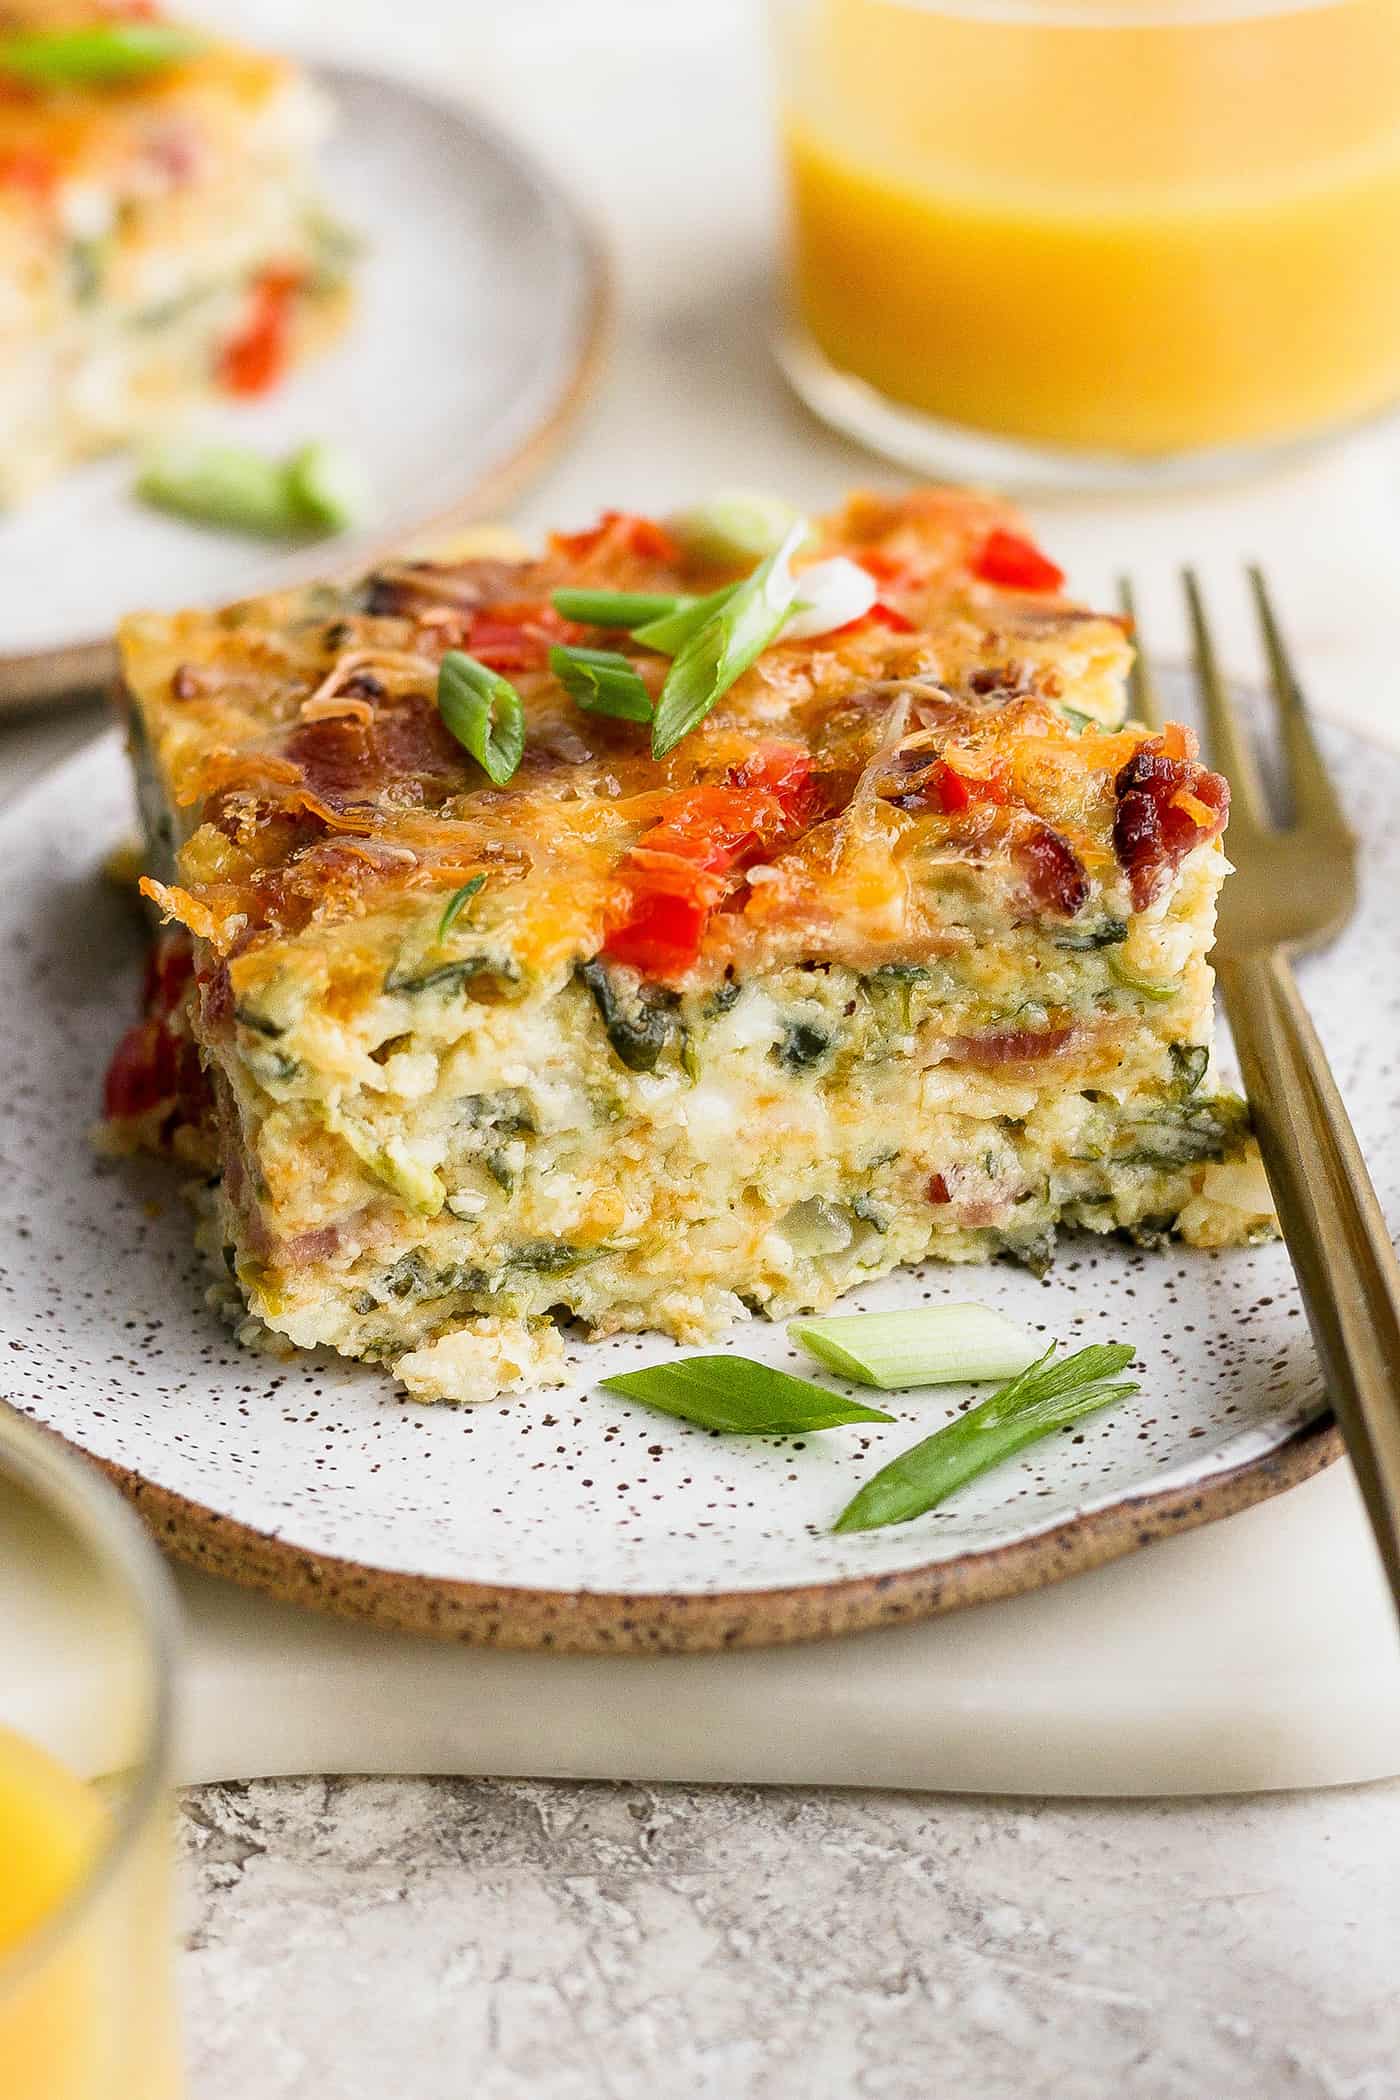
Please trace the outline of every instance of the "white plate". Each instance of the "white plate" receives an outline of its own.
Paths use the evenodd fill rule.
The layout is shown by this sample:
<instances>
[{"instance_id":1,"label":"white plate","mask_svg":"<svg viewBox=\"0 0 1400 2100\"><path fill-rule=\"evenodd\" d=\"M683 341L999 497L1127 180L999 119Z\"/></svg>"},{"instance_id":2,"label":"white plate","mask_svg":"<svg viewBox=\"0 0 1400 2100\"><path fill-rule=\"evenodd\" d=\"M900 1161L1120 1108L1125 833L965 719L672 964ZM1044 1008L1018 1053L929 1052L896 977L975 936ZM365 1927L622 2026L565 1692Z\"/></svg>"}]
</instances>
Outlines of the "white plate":
<instances>
[{"instance_id":1,"label":"white plate","mask_svg":"<svg viewBox=\"0 0 1400 2100\"><path fill-rule=\"evenodd\" d=\"M338 124L323 163L323 191L332 208L368 243L357 272L357 306L345 335L264 403L213 410L200 426L276 452L316 436L344 440L363 457L376 489L377 513L366 534L281 555L254 539L186 524L139 504L131 497L132 460L120 455L66 475L0 526L0 702L49 697L108 675L110 634L125 612L228 600L365 560L370 548L398 543L429 522L482 514L504 498L563 427L598 349L604 277L594 242L552 182L475 114L388 79L337 68L321 75L338 108Z\"/></svg>"},{"instance_id":2,"label":"white plate","mask_svg":"<svg viewBox=\"0 0 1400 2100\"><path fill-rule=\"evenodd\" d=\"M974 1295L1064 1342L1131 1339L1144 1363L1140 1398L1036 1448L920 1522L865 1535L834 1537L827 1528L857 1483L966 1399L959 1391L896 1397L891 1429L849 1428L788 1442L715 1438L592 1389L601 1374L666 1357L673 1345L649 1336L575 1348L575 1386L471 1409L404 1404L382 1372L325 1358L279 1362L240 1350L204 1303L205 1277L190 1249L188 1217L164 1169L98 1161L87 1147L106 1057L135 1008L140 931L133 909L98 878L101 856L129 825L129 793L115 737L106 737L30 790L0 818L5 884L0 897L0 1148L7 1190L0 1235L0 1392L112 1468L187 1556L275 1589L400 1622L499 1640L581 1646L712 1645L864 1624L1028 1586L1288 1484L1336 1449L1316 1428L1322 1393L1287 1257L1280 1246L1210 1255L1177 1248L1153 1254L1090 1237L1068 1239L1044 1282L1010 1266L907 1271L845 1302L853 1308ZM1306 983L1386 1205L1400 1213L1400 922L1392 901L1400 891L1400 759L1339 732L1327 737L1350 810L1373 847L1362 912L1337 948L1308 967ZM757 1322L732 1330L721 1346L785 1363L784 1329Z\"/></svg>"}]
</instances>

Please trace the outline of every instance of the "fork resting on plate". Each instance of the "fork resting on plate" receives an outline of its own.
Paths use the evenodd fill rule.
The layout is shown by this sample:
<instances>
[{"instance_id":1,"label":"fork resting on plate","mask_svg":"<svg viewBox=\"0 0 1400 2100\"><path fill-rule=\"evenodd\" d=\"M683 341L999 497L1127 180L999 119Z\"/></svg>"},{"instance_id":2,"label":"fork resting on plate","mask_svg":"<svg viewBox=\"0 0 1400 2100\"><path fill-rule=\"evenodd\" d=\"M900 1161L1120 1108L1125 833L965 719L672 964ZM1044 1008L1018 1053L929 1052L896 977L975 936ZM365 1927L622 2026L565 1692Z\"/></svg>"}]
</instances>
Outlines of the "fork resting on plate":
<instances>
[{"instance_id":1,"label":"fork resting on plate","mask_svg":"<svg viewBox=\"0 0 1400 2100\"><path fill-rule=\"evenodd\" d=\"M1223 888L1214 961L1269 1181L1328 1390L1364 1496L1394 1598L1400 1610L1400 1262L1326 1057L1295 981L1291 958L1338 935L1355 910L1357 846L1325 766L1259 569L1248 571L1269 667L1275 726L1288 776L1292 821L1272 824L1257 766L1220 671L1199 585L1189 569L1184 580L1195 653L1195 667L1212 762L1226 774L1233 789L1228 848L1237 871ZM1132 709L1149 726L1160 726L1161 715L1146 660L1140 654L1133 674ZM1123 605L1133 614L1132 588L1123 583Z\"/></svg>"}]
</instances>

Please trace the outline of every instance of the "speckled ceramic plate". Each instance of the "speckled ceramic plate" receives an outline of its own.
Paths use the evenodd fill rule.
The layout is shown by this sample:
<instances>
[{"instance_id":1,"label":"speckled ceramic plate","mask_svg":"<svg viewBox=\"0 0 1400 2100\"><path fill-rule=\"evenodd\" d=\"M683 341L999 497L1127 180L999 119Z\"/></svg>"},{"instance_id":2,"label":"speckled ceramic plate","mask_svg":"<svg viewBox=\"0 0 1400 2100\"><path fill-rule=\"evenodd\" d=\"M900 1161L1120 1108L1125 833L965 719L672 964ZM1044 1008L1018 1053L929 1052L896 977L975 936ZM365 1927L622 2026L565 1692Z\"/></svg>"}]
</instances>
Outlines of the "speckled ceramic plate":
<instances>
[{"instance_id":1,"label":"speckled ceramic plate","mask_svg":"<svg viewBox=\"0 0 1400 2100\"><path fill-rule=\"evenodd\" d=\"M0 525L0 709L62 697L103 682L113 671L112 630L126 611L228 600L365 562L419 532L497 512L564 431L597 361L606 296L604 268L591 234L550 179L478 115L386 78L333 68L322 75L338 109L338 125L325 156L324 193L342 219L364 237L355 315L337 346L302 369L268 402L214 410L199 427L277 452L318 436L349 442L365 462L377 495L373 527L361 535L279 554L255 540L196 527L153 511L131 498L131 459L120 456L79 468Z\"/></svg>"},{"instance_id":2,"label":"speckled ceramic plate","mask_svg":"<svg viewBox=\"0 0 1400 2100\"><path fill-rule=\"evenodd\" d=\"M777 1442L716 1438L598 1392L599 1375L663 1357L672 1345L647 1336L576 1349L574 1386L472 1409L404 1404L381 1372L324 1358L279 1361L241 1351L208 1308L183 1204L161 1168L99 1162L86 1144L105 1057L135 1007L140 933L133 909L100 881L100 857L129 824L128 788L114 736L65 764L0 815L0 1066L0 1146L7 1192L0 1229L0 1392L103 1463L179 1555L295 1600L477 1641L581 1650L675 1650L780 1641L889 1622L1035 1586L1279 1491L1336 1456L1305 1324L1284 1250L1143 1253L1091 1238L1069 1241L1044 1282L1012 1267L908 1271L847 1302L863 1307L976 1295L1050 1336L1135 1341L1144 1365L1139 1399L1046 1443L917 1523L865 1535L834 1537L827 1528L859 1480L946 1417L963 1395L954 1390L897 1398L898 1425ZM1400 1214L1400 832L1400 758L1338 734L1328 738L1348 802L1373 845L1362 912L1337 949L1308 966L1306 984L1387 1206ZM785 1332L760 1321L734 1330L722 1345L785 1362ZM77 842L56 865L57 837Z\"/></svg>"}]
</instances>

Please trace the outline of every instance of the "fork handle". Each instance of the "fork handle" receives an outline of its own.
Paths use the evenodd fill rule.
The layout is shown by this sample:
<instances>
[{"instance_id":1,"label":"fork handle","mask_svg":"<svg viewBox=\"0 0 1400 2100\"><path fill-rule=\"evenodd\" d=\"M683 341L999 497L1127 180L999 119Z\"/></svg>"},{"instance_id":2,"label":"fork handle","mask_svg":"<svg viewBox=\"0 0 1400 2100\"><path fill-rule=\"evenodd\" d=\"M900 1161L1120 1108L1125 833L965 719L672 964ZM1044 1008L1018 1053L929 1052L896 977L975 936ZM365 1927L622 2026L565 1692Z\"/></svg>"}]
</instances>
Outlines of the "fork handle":
<instances>
[{"instance_id":1,"label":"fork handle","mask_svg":"<svg viewBox=\"0 0 1400 2100\"><path fill-rule=\"evenodd\" d=\"M1326 1383L1365 1500L1392 1592L1400 1610L1400 1262L1326 1056L1303 1002L1287 952L1276 947L1217 962L1217 974L1233 1033L1268 1177Z\"/></svg>"}]
</instances>

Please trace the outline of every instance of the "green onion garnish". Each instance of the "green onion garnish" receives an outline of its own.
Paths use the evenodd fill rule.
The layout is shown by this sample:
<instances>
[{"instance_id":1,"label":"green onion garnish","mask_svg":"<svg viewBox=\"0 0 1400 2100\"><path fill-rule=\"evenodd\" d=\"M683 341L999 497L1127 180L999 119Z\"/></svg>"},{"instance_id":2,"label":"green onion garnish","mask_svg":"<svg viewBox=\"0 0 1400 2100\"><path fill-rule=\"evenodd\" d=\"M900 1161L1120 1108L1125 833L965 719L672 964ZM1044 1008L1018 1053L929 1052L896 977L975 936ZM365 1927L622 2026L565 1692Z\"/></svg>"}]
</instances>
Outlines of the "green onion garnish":
<instances>
[{"instance_id":1,"label":"green onion garnish","mask_svg":"<svg viewBox=\"0 0 1400 2100\"><path fill-rule=\"evenodd\" d=\"M683 646L673 661L657 702L652 731L652 756L662 758L690 733L776 636L795 599L797 587L788 563L807 532L801 520L794 523L779 546L734 590L732 595Z\"/></svg>"},{"instance_id":2,"label":"green onion garnish","mask_svg":"<svg viewBox=\"0 0 1400 2100\"><path fill-rule=\"evenodd\" d=\"M846 1315L790 1322L788 1332L805 1349L837 1374L883 1389L1006 1379L1025 1371L1037 1358L1041 1344L1003 1315L978 1304L965 1303L882 1313Z\"/></svg>"},{"instance_id":3,"label":"green onion garnish","mask_svg":"<svg viewBox=\"0 0 1400 2100\"><path fill-rule=\"evenodd\" d=\"M524 707L518 692L504 677L465 653L449 649L441 660L436 701L444 724L498 787L509 781L518 767L523 753L525 737Z\"/></svg>"},{"instance_id":4,"label":"green onion garnish","mask_svg":"<svg viewBox=\"0 0 1400 2100\"><path fill-rule=\"evenodd\" d=\"M441 944L464 909L483 887L487 878L485 872L479 872L457 889L447 901L439 921L436 934L436 943Z\"/></svg>"},{"instance_id":5,"label":"green onion garnish","mask_svg":"<svg viewBox=\"0 0 1400 2100\"><path fill-rule=\"evenodd\" d=\"M676 600L673 610L633 630L633 638L643 646L658 653L675 656L692 636L699 632L715 612L730 602L740 585L729 584L701 598L688 597Z\"/></svg>"},{"instance_id":6,"label":"green onion garnish","mask_svg":"<svg viewBox=\"0 0 1400 2100\"><path fill-rule=\"evenodd\" d=\"M285 469L290 500L309 524L328 532L341 532L362 522L374 509L369 481L361 460L344 448L321 440L302 447L288 462Z\"/></svg>"},{"instance_id":7,"label":"green onion garnish","mask_svg":"<svg viewBox=\"0 0 1400 2100\"><path fill-rule=\"evenodd\" d=\"M1135 1354L1131 1344L1092 1345L1054 1363L1055 1344L1041 1358L986 1401L951 1422L883 1468L866 1483L837 1519L833 1530L846 1533L910 1521L930 1510L954 1491L1047 1434L1138 1390L1138 1382L1114 1380Z\"/></svg>"},{"instance_id":8,"label":"green onion garnish","mask_svg":"<svg viewBox=\"0 0 1400 2100\"><path fill-rule=\"evenodd\" d=\"M1111 948L1106 952L1105 959L1110 973L1118 983L1152 1002L1165 1003L1174 998L1181 989L1180 981L1159 981L1146 978L1123 962L1117 948Z\"/></svg>"},{"instance_id":9,"label":"green onion garnish","mask_svg":"<svg viewBox=\"0 0 1400 2100\"><path fill-rule=\"evenodd\" d=\"M39 88L123 83L138 80L188 58L205 48L208 39L185 26L156 22L113 22L86 26L14 32L0 36L0 70Z\"/></svg>"},{"instance_id":10,"label":"green onion garnish","mask_svg":"<svg viewBox=\"0 0 1400 2100\"><path fill-rule=\"evenodd\" d=\"M549 652L549 668L581 709L635 722L651 722L653 712L651 696L631 660L620 653L554 645Z\"/></svg>"},{"instance_id":11,"label":"green onion garnish","mask_svg":"<svg viewBox=\"0 0 1400 2100\"><path fill-rule=\"evenodd\" d=\"M751 1435L789 1435L857 1422L889 1423L894 1418L809 1382L740 1356L718 1355L687 1358L601 1380L604 1388L707 1429Z\"/></svg>"},{"instance_id":12,"label":"green onion garnish","mask_svg":"<svg viewBox=\"0 0 1400 2100\"><path fill-rule=\"evenodd\" d=\"M308 445L284 461L271 460L246 446L175 441L156 450L145 463L134 486L137 496L150 504L202 524L273 538L313 537L343 530L362 520L370 506L367 480L352 455L324 442Z\"/></svg>"},{"instance_id":13,"label":"green onion garnish","mask_svg":"<svg viewBox=\"0 0 1400 2100\"><path fill-rule=\"evenodd\" d=\"M561 615L578 623L627 630L631 630L694 603L694 598L672 594L653 594L579 588L563 588L552 593L552 604Z\"/></svg>"},{"instance_id":14,"label":"green onion garnish","mask_svg":"<svg viewBox=\"0 0 1400 2100\"><path fill-rule=\"evenodd\" d=\"M786 538L796 523L806 524L794 506L780 498L745 490L724 491L668 519L668 526L687 553L696 560L719 566L755 562L774 551Z\"/></svg>"},{"instance_id":15,"label":"green onion garnish","mask_svg":"<svg viewBox=\"0 0 1400 2100\"><path fill-rule=\"evenodd\" d=\"M227 444L192 445L173 442L155 452L141 469L134 492L146 502L196 522L268 537L292 537L306 531L306 518L290 494L285 466L245 447Z\"/></svg>"}]
</instances>

